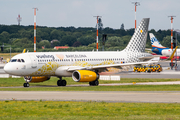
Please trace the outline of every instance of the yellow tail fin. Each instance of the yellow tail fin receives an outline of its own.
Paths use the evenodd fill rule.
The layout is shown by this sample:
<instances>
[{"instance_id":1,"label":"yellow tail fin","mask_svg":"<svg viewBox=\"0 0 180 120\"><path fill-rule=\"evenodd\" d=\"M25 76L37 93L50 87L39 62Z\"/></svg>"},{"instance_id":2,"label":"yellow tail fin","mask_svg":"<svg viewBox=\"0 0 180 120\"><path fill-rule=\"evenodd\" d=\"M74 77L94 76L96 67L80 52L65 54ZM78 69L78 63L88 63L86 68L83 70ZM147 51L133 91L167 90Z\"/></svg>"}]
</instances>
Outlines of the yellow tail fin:
<instances>
[{"instance_id":1,"label":"yellow tail fin","mask_svg":"<svg viewBox=\"0 0 180 120\"><path fill-rule=\"evenodd\" d=\"M24 49L23 52L24 54L26 51L26 49Z\"/></svg>"}]
</instances>

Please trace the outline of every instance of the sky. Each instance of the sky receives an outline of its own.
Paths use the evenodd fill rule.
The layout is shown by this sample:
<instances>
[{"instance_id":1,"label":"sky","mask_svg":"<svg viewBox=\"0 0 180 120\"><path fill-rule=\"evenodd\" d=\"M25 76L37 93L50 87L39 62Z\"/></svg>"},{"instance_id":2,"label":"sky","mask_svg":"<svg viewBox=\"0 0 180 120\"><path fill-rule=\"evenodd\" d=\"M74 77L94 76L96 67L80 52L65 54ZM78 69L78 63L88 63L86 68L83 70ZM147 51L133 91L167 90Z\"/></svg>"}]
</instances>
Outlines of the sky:
<instances>
[{"instance_id":1,"label":"sky","mask_svg":"<svg viewBox=\"0 0 180 120\"><path fill-rule=\"evenodd\" d=\"M164 30L171 29L171 22L169 16L176 16L173 21L173 29L180 29L180 0L0 0L0 24L11 25L18 24L17 19L19 13L22 18L21 24L26 26L30 25L34 25L34 12L33 8L38 8L36 19L36 23L38 26L59 27L68 27L73 26L77 28L80 27L95 27L97 21L95 16L102 16L103 27L109 27L115 29L119 29L123 22L125 29L134 28L135 24L135 6L131 2L140 2L140 6L137 6L136 19L137 17L137 24L138 26L142 18L150 18L149 30L154 29L157 31L158 29Z\"/></svg>"}]
</instances>

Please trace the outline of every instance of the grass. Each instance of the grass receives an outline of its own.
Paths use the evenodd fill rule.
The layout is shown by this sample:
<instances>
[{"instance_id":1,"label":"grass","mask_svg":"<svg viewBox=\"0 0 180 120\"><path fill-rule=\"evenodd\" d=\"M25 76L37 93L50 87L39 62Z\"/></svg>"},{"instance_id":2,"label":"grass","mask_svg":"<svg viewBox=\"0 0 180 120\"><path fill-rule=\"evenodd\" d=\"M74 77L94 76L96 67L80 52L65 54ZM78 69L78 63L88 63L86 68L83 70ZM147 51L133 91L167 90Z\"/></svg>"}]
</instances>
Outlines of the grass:
<instances>
[{"instance_id":1,"label":"grass","mask_svg":"<svg viewBox=\"0 0 180 120\"><path fill-rule=\"evenodd\" d=\"M29 88L20 87L20 88L15 87L15 88L12 86L23 86L24 81L23 78L0 78L0 87L0 91L180 91L180 85L131 85L113 86L75 86L57 87L56 83L57 83L58 78L54 77L53 77L48 81L47 81L40 83L30 83L30 86ZM130 83L137 82L135 83L142 82L147 82L174 81L180 81L180 79L157 79L139 78L122 78L121 81L107 81L99 80L100 84L113 83ZM69 77L65 79L67 80L67 85L83 84L88 85L88 83L83 83L75 82L72 80L73 79ZM1 88L2 87L9 87L7 88ZM33 86L35 87L31 87L31 86Z\"/></svg>"},{"instance_id":2,"label":"grass","mask_svg":"<svg viewBox=\"0 0 180 120\"><path fill-rule=\"evenodd\" d=\"M7 101L0 101L0 119L5 120L9 120L13 119L19 120L23 119L32 120L50 119L55 120L59 119L64 120L95 120L93 119L102 120L133 120L175 120L180 119L180 113L179 115L180 108L180 104L176 103L118 103L96 102L90 101L86 102L62 101L17 101L12 99L11 101L5 100ZM6 87L10 86L10 88L0 88L0 91L180 91L180 85L134 85L112 86L87 86L89 87L78 86L56 87L56 83L59 78L52 77L51 80L40 83L30 83L31 86L38 86L34 87L24 88L23 87L17 88L13 88L13 86L21 86L24 82L23 78L0 78L0 87ZM100 79L100 84L111 83L124 83L141 82L176 81L180 81L180 79L159 79L133 78L122 78L121 81L101 81ZM81 83L75 82L70 78L66 78L68 85L81 84L89 84L87 83Z\"/></svg>"},{"instance_id":3,"label":"grass","mask_svg":"<svg viewBox=\"0 0 180 120\"><path fill-rule=\"evenodd\" d=\"M95 119L102 120L111 120L109 119L116 120L145 120L143 119L150 120L175 120L180 119L180 113L179 115L180 108L180 104L156 103L118 103L96 102L91 102L93 101L86 102L82 102L60 101L0 101L0 119L6 120L13 119L23 119L34 120L39 119L37 120L45 119L49 119L56 120L54 119L69 120L91 120Z\"/></svg>"},{"instance_id":4,"label":"grass","mask_svg":"<svg viewBox=\"0 0 180 120\"><path fill-rule=\"evenodd\" d=\"M41 86L35 87L23 88L25 87L17 88L0 88L0 91L180 91L180 85L125 85L121 86L84 86L86 87L81 86L77 86L69 87L70 86L64 87L57 87L51 86L53 87Z\"/></svg>"},{"instance_id":5,"label":"grass","mask_svg":"<svg viewBox=\"0 0 180 120\"><path fill-rule=\"evenodd\" d=\"M6 60L8 57L10 60L10 53L0 53L0 57L3 57L3 60ZM21 53L11 53L11 58L16 55Z\"/></svg>"},{"instance_id":6,"label":"grass","mask_svg":"<svg viewBox=\"0 0 180 120\"><path fill-rule=\"evenodd\" d=\"M100 85L101 84L114 83L130 83L137 82L135 83L142 82L159 82L174 81L180 81L180 79L159 79L143 78L121 78L121 80L119 81L102 80L99 80ZM7 87L18 86L22 86L24 82L25 82L23 78L0 78L0 87ZM60 80L56 77L51 77L51 79L50 80L39 83L30 83L31 86L50 86L55 85L56 87L57 83L57 80ZM62 78L65 79L67 81L67 85L83 84L88 84L88 82L74 82L72 78L70 77L65 77L67 78Z\"/></svg>"}]
</instances>

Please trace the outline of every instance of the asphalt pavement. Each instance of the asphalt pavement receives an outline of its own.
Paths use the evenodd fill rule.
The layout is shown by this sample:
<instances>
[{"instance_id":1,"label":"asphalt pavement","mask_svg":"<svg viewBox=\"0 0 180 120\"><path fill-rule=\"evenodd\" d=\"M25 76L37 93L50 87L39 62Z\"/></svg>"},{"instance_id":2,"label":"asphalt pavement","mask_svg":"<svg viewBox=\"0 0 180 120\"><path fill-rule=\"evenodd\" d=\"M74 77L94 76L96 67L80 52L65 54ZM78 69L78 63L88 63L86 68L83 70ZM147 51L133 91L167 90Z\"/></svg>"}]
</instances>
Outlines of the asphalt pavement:
<instances>
[{"instance_id":1,"label":"asphalt pavement","mask_svg":"<svg viewBox=\"0 0 180 120\"><path fill-rule=\"evenodd\" d=\"M136 102L155 103L180 103L180 92L178 91L0 91L0 100L37 100L37 101L41 100L48 101L46 100L53 101L95 101L99 102L101 101L110 102Z\"/></svg>"}]
</instances>

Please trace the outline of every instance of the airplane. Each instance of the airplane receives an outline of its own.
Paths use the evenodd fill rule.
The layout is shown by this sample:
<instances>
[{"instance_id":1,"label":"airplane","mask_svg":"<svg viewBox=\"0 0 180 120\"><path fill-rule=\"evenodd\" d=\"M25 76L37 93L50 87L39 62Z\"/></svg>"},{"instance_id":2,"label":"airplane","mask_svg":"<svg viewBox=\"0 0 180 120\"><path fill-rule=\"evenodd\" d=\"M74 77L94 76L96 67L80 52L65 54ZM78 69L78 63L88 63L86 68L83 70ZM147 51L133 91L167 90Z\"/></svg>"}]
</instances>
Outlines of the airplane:
<instances>
[{"instance_id":1,"label":"airplane","mask_svg":"<svg viewBox=\"0 0 180 120\"><path fill-rule=\"evenodd\" d=\"M156 53L158 55L167 56L171 56L172 52L173 52L171 48L169 48L162 46L155 36L154 35L153 33L149 33L150 38L152 47L152 52ZM180 49L175 50L177 51L177 56L180 56Z\"/></svg>"},{"instance_id":2,"label":"airplane","mask_svg":"<svg viewBox=\"0 0 180 120\"><path fill-rule=\"evenodd\" d=\"M94 51L90 52L34 52L22 53L15 56L10 60L10 62L5 65L4 70L8 74L20 76L24 76L24 80L27 81L22 85L25 87L29 87L29 82L42 82L50 79L51 76L55 76L59 78L57 82L57 86L66 86L67 83L66 80L62 80L62 77L72 77L73 80L77 82L89 82L89 86L99 86L99 73L105 71L110 67L121 68L124 66L129 66L133 65L146 64L156 62L151 60L155 57L149 53L145 53L145 49L147 38L149 22L149 18L143 18L136 30L130 41L124 50L120 51L110 51L106 52L102 51L102 52L98 51L98 52Z\"/></svg>"}]
</instances>

